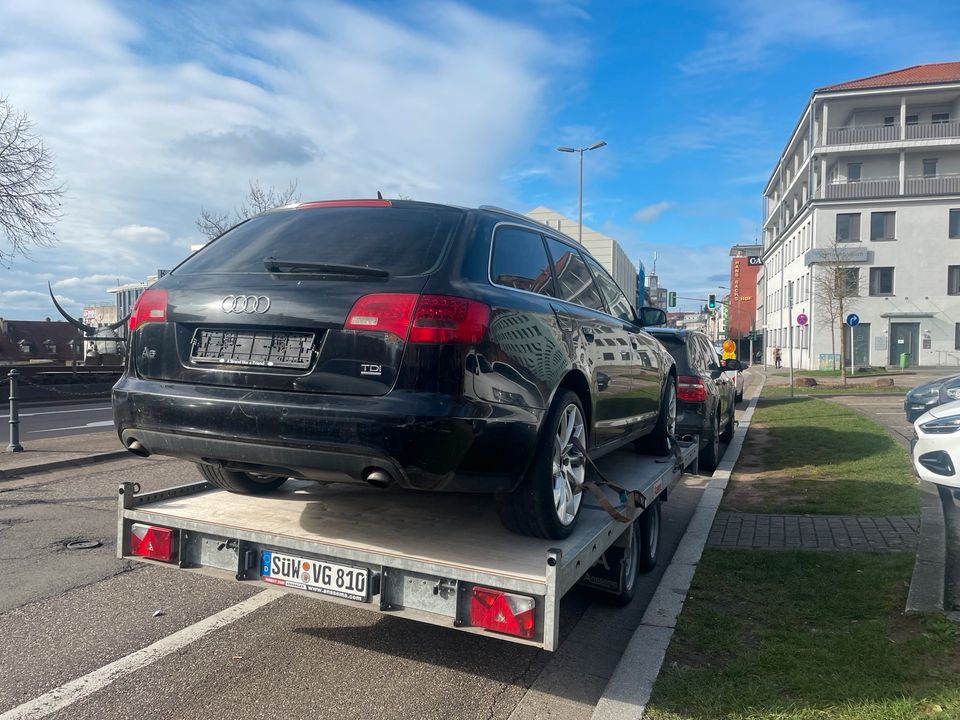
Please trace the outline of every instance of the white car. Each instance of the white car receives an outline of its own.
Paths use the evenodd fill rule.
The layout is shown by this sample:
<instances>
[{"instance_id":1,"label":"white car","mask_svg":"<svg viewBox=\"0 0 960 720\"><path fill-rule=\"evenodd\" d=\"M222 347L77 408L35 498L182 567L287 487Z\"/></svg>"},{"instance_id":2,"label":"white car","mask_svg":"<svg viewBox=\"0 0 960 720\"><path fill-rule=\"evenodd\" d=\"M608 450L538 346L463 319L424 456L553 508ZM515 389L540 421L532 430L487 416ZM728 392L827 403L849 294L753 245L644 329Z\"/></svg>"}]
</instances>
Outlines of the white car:
<instances>
[{"instance_id":1,"label":"white car","mask_svg":"<svg viewBox=\"0 0 960 720\"><path fill-rule=\"evenodd\" d=\"M920 478L936 484L956 489L960 487L960 475L957 470L960 466L960 400L935 407L919 417L914 424L917 438L913 441L912 452L915 470Z\"/></svg>"}]
</instances>

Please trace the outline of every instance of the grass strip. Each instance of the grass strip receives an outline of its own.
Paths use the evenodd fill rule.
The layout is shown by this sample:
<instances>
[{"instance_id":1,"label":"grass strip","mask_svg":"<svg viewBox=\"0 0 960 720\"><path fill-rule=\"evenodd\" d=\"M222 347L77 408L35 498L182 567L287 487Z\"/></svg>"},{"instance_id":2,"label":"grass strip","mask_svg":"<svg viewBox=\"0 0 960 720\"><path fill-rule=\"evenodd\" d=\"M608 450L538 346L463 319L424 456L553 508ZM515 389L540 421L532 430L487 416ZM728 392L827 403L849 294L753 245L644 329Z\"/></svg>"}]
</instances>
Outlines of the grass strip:
<instances>
[{"instance_id":1,"label":"grass strip","mask_svg":"<svg viewBox=\"0 0 960 720\"><path fill-rule=\"evenodd\" d=\"M838 384L820 384L812 387L799 386L794 388L795 395L800 396L833 395L869 395L873 394L902 395L906 393L909 388L897 386L878 386L859 384L849 384L845 386ZM789 397L791 388L787 385L767 386L762 390L762 397Z\"/></svg>"},{"instance_id":2,"label":"grass strip","mask_svg":"<svg viewBox=\"0 0 960 720\"><path fill-rule=\"evenodd\" d=\"M645 716L654 720L895 720L960 717L960 627L939 616L904 616L902 612L914 556L909 553L877 554L868 553L772 552L711 549L704 553Z\"/></svg>"},{"instance_id":3,"label":"grass strip","mask_svg":"<svg viewBox=\"0 0 960 720\"><path fill-rule=\"evenodd\" d=\"M724 496L721 508L728 511L772 513L858 515L919 515L919 498L910 460L905 449L893 440L882 427L854 411L817 398L783 399L764 397L757 405L742 454Z\"/></svg>"}]
</instances>

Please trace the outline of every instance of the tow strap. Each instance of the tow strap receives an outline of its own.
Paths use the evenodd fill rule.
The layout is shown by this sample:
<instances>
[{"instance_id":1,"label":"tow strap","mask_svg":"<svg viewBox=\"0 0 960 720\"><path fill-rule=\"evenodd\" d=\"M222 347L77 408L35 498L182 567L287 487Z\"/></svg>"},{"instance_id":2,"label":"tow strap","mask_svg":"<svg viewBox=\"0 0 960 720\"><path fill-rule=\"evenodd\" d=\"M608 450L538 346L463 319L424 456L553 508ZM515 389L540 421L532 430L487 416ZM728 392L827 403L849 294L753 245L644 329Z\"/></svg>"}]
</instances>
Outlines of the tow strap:
<instances>
[{"instance_id":1,"label":"tow strap","mask_svg":"<svg viewBox=\"0 0 960 720\"><path fill-rule=\"evenodd\" d=\"M646 509L646 500L641 491L637 490L629 490L607 479L587 453L579 438L573 437L571 441L575 449L582 455L586 462L595 472L600 481L586 481L576 488L574 492L588 491L602 508L614 519L623 523L631 523ZM682 455L679 444L673 434L667 433L668 445L673 457L655 461L661 463L671 461L675 463L674 469L682 475L683 471ZM616 508L605 495L602 488L608 488L618 494L620 506Z\"/></svg>"}]
</instances>

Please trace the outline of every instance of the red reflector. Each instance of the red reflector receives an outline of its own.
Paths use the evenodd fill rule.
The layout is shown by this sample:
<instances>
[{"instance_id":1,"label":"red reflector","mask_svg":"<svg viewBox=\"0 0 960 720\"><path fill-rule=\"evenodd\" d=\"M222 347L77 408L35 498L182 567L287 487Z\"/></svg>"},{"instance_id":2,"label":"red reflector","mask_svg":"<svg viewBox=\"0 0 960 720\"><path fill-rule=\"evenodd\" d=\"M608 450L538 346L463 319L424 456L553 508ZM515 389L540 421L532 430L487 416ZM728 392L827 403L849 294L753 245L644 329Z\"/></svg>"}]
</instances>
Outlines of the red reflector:
<instances>
[{"instance_id":1,"label":"red reflector","mask_svg":"<svg viewBox=\"0 0 960 720\"><path fill-rule=\"evenodd\" d=\"M129 318L128 326L131 331L144 324L151 322L166 322L168 292L163 289L146 289L139 297Z\"/></svg>"},{"instance_id":2,"label":"red reflector","mask_svg":"<svg viewBox=\"0 0 960 720\"><path fill-rule=\"evenodd\" d=\"M490 310L485 304L468 299L437 295L391 294L369 294L358 300L348 314L344 329L390 333L401 339L407 339L412 343L453 343L476 344L484 338L488 330Z\"/></svg>"},{"instance_id":3,"label":"red reflector","mask_svg":"<svg viewBox=\"0 0 960 720\"><path fill-rule=\"evenodd\" d=\"M470 625L480 627L493 631L528 638L533 636L535 621L535 602L533 598L475 586L472 590L470 613Z\"/></svg>"},{"instance_id":4,"label":"red reflector","mask_svg":"<svg viewBox=\"0 0 960 720\"><path fill-rule=\"evenodd\" d=\"M319 201L300 203L296 209L332 208L330 207L391 207L391 202L386 200L358 199L360 200L343 200Z\"/></svg>"},{"instance_id":5,"label":"red reflector","mask_svg":"<svg viewBox=\"0 0 960 720\"><path fill-rule=\"evenodd\" d=\"M131 526L130 543L131 554L162 561L169 562L173 559L174 549L174 533L172 529L136 523Z\"/></svg>"},{"instance_id":6,"label":"red reflector","mask_svg":"<svg viewBox=\"0 0 960 720\"><path fill-rule=\"evenodd\" d=\"M704 384L701 378L688 376L679 376L677 384L677 399L682 401L691 402L704 402L706 399L706 392Z\"/></svg>"}]
</instances>

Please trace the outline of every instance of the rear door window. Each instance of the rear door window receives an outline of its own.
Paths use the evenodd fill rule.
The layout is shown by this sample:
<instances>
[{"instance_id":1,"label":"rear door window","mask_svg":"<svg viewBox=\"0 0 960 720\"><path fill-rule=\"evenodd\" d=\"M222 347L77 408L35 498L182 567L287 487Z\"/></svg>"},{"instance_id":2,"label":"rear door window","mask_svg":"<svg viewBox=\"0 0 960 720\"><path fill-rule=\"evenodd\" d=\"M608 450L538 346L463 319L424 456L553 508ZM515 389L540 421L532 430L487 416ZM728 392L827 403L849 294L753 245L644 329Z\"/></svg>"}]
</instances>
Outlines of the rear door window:
<instances>
[{"instance_id":1,"label":"rear door window","mask_svg":"<svg viewBox=\"0 0 960 720\"><path fill-rule=\"evenodd\" d=\"M587 262L593 273L611 315L615 316L626 322L632 322L635 318L632 307L617 284L602 266L592 258L587 257Z\"/></svg>"},{"instance_id":2,"label":"rear door window","mask_svg":"<svg viewBox=\"0 0 960 720\"><path fill-rule=\"evenodd\" d=\"M591 309L606 312L604 304L599 291L585 263L579 253L571 246L551 238L547 239L555 275L559 284L559 297L565 300Z\"/></svg>"},{"instance_id":3,"label":"rear door window","mask_svg":"<svg viewBox=\"0 0 960 720\"><path fill-rule=\"evenodd\" d=\"M491 279L495 284L545 295L556 296L548 259L542 238L538 233L511 226L501 226L495 231L491 264Z\"/></svg>"},{"instance_id":4,"label":"rear door window","mask_svg":"<svg viewBox=\"0 0 960 720\"><path fill-rule=\"evenodd\" d=\"M175 274L220 273L266 273L263 258L272 257L280 261L296 261L358 266L387 270L393 278L425 275L436 268L463 214L461 210L439 207L344 207L282 210L255 217L233 228L175 268Z\"/></svg>"}]
</instances>

